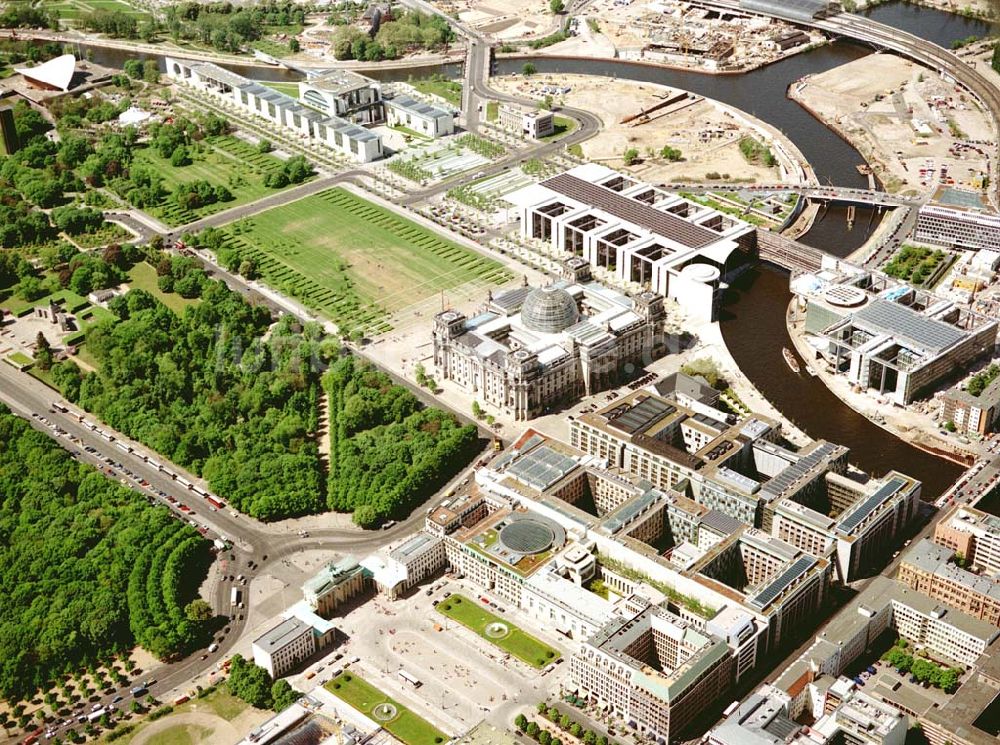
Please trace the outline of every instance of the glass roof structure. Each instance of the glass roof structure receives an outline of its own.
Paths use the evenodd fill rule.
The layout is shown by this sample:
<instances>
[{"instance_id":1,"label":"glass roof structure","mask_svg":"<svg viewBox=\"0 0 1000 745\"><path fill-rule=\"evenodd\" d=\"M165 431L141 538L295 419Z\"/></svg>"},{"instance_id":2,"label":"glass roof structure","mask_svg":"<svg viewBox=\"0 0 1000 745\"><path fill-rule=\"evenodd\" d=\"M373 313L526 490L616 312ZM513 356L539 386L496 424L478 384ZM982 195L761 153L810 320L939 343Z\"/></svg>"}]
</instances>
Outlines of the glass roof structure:
<instances>
[{"instance_id":1,"label":"glass roof structure","mask_svg":"<svg viewBox=\"0 0 1000 745\"><path fill-rule=\"evenodd\" d=\"M740 9L755 12L803 21L810 21L820 16L829 10L831 3L827 0L740 0Z\"/></svg>"},{"instance_id":2,"label":"glass roof structure","mask_svg":"<svg viewBox=\"0 0 1000 745\"><path fill-rule=\"evenodd\" d=\"M547 286L532 290L525 299L521 308L521 318L525 327L533 331L544 333L559 333L576 324L580 317L576 301L566 290L553 286Z\"/></svg>"}]
</instances>

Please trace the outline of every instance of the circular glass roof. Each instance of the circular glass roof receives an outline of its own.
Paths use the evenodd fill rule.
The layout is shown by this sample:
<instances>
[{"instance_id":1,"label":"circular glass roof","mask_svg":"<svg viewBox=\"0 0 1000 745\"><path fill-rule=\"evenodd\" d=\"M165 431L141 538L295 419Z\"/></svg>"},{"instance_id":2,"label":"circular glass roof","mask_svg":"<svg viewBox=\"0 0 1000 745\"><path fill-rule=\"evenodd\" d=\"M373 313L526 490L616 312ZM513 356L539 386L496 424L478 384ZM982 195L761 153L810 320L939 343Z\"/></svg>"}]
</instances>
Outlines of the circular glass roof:
<instances>
[{"instance_id":1,"label":"circular glass roof","mask_svg":"<svg viewBox=\"0 0 1000 745\"><path fill-rule=\"evenodd\" d=\"M511 551L520 554L537 554L548 550L552 545L555 539L555 533L550 527L537 520L527 518L523 518L509 523L500 530L499 539L504 546Z\"/></svg>"},{"instance_id":2,"label":"circular glass roof","mask_svg":"<svg viewBox=\"0 0 1000 745\"><path fill-rule=\"evenodd\" d=\"M533 289L525 299L521 308L521 316L524 326L531 330L543 333L558 333L572 326L579 320L580 314L575 300L566 290L552 286Z\"/></svg>"}]
</instances>

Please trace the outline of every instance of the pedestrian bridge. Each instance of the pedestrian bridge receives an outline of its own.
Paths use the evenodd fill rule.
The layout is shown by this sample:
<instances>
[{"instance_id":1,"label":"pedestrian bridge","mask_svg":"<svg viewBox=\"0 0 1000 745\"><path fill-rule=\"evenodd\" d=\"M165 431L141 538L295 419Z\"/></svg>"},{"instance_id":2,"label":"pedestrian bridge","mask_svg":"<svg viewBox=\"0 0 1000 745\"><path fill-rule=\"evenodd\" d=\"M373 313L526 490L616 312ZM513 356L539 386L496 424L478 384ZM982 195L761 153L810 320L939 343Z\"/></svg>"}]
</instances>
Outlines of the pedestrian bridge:
<instances>
[{"instance_id":1,"label":"pedestrian bridge","mask_svg":"<svg viewBox=\"0 0 1000 745\"><path fill-rule=\"evenodd\" d=\"M879 207L883 208L906 207L918 207L924 203L922 199L891 194L882 191L832 186L798 186L786 184L756 185L735 188L741 191L758 192L763 196L769 194L797 194L811 201L818 201ZM695 194L716 191L729 191L733 188L724 184L714 186L702 184L667 184L665 188L689 192Z\"/></svg>"}]
</instances>

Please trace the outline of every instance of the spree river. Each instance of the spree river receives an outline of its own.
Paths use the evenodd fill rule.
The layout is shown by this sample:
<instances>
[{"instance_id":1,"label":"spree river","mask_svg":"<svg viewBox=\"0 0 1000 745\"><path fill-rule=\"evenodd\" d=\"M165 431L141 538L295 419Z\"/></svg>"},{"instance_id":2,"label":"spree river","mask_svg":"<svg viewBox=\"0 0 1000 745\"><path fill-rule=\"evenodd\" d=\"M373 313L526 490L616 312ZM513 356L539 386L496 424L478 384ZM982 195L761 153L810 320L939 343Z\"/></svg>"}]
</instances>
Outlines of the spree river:
<instances>
[{"instance_id":1,"label":"spree river","mask_svg":"<svg viewBox=\"0 0 1000 745\"><path fill-rule=\"evenodd\" d=\"M903 442L847 407L816 378L792 373L782 359L781 347L791 347L784 320L790 296L787 274L762 266L741 278L725 299L721 325L724 339L735 361L764 396L807 434L849 446L853 464L876 476L894 468L922 480L924 499L933 499L956 479L962 468ZM540 73L590 74L661 84L688 90L720 101L750 113L783 131L809 160L821 182L860 188L868 184L855 167L864 161L856 150L785 95L790 85L805 75L822 72L870 54L871 49L849 41L839 41L745 74L735 75L710 75L625 62L537 57L531 60ZM866 14L874 20L898 27L948 48L953 40L973 35L985 36L995 31L988 23L899 2L879 6ZM853 229L848 230L843 213L832 208L802 240L838 256L845 256L862 244L882 216L859 209ZM438 73L451 77L459 77L461 65L440 66L368 73L385 81ZM261 80L296 80L299 74L280 68L232 67L241 74ZM98 63L120 67L128 55L116 50L92 48L88 51ZM519 72L524 60L498 60L499 74Z\"/></svg>"}]
</instances>

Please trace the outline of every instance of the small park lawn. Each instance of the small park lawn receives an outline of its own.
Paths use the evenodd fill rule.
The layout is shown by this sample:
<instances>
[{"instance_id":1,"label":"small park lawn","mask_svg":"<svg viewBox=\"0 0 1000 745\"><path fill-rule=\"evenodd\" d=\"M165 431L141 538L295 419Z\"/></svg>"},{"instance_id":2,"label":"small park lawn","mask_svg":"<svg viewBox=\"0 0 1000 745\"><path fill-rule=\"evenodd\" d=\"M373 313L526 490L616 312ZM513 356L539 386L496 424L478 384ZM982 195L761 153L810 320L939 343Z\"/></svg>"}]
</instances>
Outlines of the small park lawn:
<instances>
[{"instance_id":1,"label":"small park lawn","mask_svg":"<svg viewBox=\"0 0 1000 745\"><path fill-rule=\"evenodd\" d=\"M460 623L478 634L483 638L535 668L541 668L561 657L559 652L528 634L507 620L488 611L480 604L462 595L455 594L435 606L439 612L451 619ZM493 622L503 623L510 630L504 638L494 639L486 635L486 627Z\"/></svg>"},{"instance_id":2,"label":"small park lawn","mask_svg":"<svg viewBox=\"0 0 1000 745\"><path fill-rule=\"evenodd\" d=\"M155 297L177 315L182 315L187 307L198 304L200 300L196 298L192 299L183 298L175 292L165 293L159 289L156 269L146 262L140 262L132 267L128 272L128 282L130 289L140 289L148 292Z\"/></svg>"},{"instance_id":3,"label":"small park lawn","mask_svg":"<svg viewBox=\"0 0 1000 745\"><path fill-rule=\"evenodd\" d=\"M149 147L138 149L134 157L135 164L148 166L162 178L163 187L169 193L160 204L147 210L152 214L172 226L181 225L215 213L255 201L276 192L263 184L263 170L257 164L240 159L237 155L228 153L224 140L219 146L206 142L201 152L192 152L192 162L185 166L176 167ZM174 202L173 193L175 186L201 180L228 188L234 198L230 201L213 203L191 210L181 208ZM261 157L281 164L274 156L261 154Z\"/></svg>"},{"instance_id":4,"label":"small park lawn","mask_svg":"<svg viewBox=\"0 0 1000 745\"><path fill-rule=\"evenodd\" d=\"M326 689L365 715L377 722L394 736L408 745L440 745L449 739L445 734L398 702L390 698L349 670L337 676L325 685ZM397 713L391 721L381 721L373 716L373 709L382 702L395 706Z\"/></svg>"}]
</instances>

